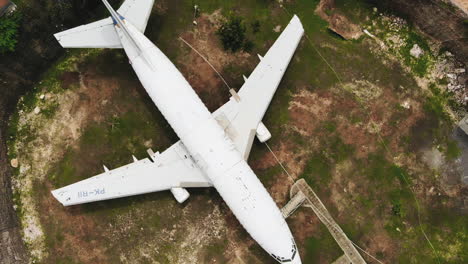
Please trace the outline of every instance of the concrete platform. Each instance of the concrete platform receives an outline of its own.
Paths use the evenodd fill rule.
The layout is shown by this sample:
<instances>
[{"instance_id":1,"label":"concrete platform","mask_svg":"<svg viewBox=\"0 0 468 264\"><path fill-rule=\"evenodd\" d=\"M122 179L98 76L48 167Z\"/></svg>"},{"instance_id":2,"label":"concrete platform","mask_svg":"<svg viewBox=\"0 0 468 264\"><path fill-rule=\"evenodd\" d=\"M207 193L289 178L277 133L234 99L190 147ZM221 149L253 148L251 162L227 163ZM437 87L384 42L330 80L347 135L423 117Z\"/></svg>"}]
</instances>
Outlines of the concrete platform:
<instances>
[{"instance_id":1,"label":"concrete platform","mask_svg":"<svg viewBox=\"0 0 468 264\"><path fill-rule=\"evenodd\" d=\"M298 208L302 206L308 207L312 209L320 220L327 228L337 243L345 254L333 263L341 264L347 263L360 264L365 264L366 262L340 227L335 221L319 198L309 185L308 185L304 179L300 179L290 188L290 195L291 199L282 209L283 216L288 217Z\"/></svg>"}]
</instances>

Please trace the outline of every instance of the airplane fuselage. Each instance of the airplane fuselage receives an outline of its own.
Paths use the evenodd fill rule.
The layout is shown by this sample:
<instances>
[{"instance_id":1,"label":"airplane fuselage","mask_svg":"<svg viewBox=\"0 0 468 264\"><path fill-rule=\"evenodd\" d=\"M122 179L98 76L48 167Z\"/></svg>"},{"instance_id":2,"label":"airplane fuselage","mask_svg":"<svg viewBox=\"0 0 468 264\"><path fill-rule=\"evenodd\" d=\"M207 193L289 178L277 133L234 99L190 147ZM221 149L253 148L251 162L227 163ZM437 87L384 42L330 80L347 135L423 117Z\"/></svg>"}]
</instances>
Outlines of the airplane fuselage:
<instances>
[{"instance_id":1,"label":"airplane fuselage","mask_svg":"<svg viewBox=\"0 0 468 264\"><path fill-rule=\"evenodd\" d=\"M182 141L191 157L208 178L242 225L252 237L271 255L280 262L287 263L300 263L299 255L292 235L278 207L229 137L215 119L183 76L168 58L150 41L139 31L128 22L124 20L132 39L116 24L116 30L121 38L122 44L133 68L146 91L160 111Z\"/></svg>"}]
</instances>

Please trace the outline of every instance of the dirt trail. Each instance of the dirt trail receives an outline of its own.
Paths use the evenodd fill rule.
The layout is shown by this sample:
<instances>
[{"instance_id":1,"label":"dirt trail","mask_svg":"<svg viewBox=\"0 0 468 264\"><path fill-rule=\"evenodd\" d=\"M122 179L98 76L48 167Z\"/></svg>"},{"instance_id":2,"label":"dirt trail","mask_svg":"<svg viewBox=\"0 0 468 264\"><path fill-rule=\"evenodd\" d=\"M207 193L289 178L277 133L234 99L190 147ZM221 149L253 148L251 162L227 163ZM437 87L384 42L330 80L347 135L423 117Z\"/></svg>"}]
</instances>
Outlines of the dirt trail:
<instances>
[{"instance_id":1,"label":"dirt trail","mask_svg":"<svg viewBox=\"0 0 468 264\"><path fill-rule=\"evenodd\" d=\"M6 146L4 138L3 129L0 128L0 202L0 259L3 264L26 263L28 259L28 256L21 237L20 228L16 214L12 206L13 202L12 203L11 183L10 181L11 173L8 167L9 162L8 162L6 154Z\"/></svg>"}]
</instances>

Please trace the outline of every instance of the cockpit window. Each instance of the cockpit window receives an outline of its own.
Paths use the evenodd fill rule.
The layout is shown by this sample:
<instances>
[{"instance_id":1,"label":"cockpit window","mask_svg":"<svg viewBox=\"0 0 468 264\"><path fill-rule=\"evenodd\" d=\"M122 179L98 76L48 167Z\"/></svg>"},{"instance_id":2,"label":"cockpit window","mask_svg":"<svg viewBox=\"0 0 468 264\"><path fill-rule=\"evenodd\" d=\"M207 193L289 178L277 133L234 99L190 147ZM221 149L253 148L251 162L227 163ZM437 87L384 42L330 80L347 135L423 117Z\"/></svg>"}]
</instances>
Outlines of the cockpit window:
<instances>
[{"instance_id":1,"label":"cockpit window","mask_svg":"<svg viewBox=\"0 0 468 264\"><path fill-rule=\"evenodd\" d=\"M295 259L295 257L297 253L297 247L294 240L292 239L293 244L291 250L292 254L291 258L287 259L283 257L277 256L273 254L270 254L274 259L281 263L286 263L290 262Z\"/></svg>"},{"instance_id":2,"label":"cockpit window","mask_svg":"<svg viewBox=\"0 0 468 264\"><path fill-rule=\"evenodd\" d=\"M295 259L296 253L297 255L297 250L295 245L294 244L292 250L291 248L292 254L291 258L288 258L288 259L284 257L273 255L275 254L271 254L272 257L276 260L281 263L286 263L290 262Z\"/></svg>"}]
</instances>

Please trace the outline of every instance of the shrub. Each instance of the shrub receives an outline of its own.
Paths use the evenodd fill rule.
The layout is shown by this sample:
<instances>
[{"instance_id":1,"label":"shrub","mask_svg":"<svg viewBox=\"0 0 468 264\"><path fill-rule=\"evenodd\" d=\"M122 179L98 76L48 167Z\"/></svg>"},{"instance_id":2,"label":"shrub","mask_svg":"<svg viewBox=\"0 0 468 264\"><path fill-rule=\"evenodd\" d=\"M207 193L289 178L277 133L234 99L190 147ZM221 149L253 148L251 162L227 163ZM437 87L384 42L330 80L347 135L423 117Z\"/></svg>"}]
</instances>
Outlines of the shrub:
<instances>
[{"instance_id":1,"label":"shrub","mask_svg":"<svg viewBox=\"0 0 468 264\"><path fill-rule=\"evenodd\" d=\"M8 52L14 51L17 43L18 29L20 24L21 16L19 12L16 12L8 16L4 16L0 18L0 54Z\"/></svg>"},{"instance_id":2,"label":"shrub","mask_svg":"<svg viewBox=\"0 0 468 264\"><path fill-rule=\"evenodd\" d=\"M257 20L251 23L252 31L255 34L259 32L260 30L260 22Z\"/></svg>"},{"instance_id":3,"label":"shrub","mask_svg":"<svg viewBox=\"0 0 468 264\"><path fill-rule=\"evenodd\" d=\"M220 37L224 49L232 52L236 52L245 47L246 37L246 28L243 23L242 18L236 16L232 16L218 29L217 33Z\"/></svg>"}]
</instances>

